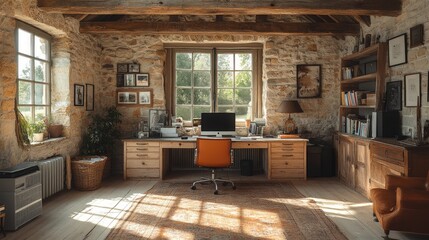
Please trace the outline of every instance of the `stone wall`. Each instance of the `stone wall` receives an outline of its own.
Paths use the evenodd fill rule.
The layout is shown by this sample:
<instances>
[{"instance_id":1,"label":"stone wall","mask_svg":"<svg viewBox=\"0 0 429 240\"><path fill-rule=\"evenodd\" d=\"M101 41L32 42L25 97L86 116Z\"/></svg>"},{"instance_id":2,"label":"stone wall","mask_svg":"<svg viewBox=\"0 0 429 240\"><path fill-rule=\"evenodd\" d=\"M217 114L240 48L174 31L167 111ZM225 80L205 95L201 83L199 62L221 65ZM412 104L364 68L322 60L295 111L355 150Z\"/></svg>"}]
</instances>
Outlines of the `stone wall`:
<instances>
[{"instance_id":1,"label":"stone wall","mask_svg":"<svg viewBox=\"0 0 429 240\"><path fill-rule=\"evenodd\" d=\"M420 0L403 0L403 9L401 15L397 17L371 17L371 26L363 28L364 35L369 33L373 36L379 35L382 42L387 41L391 38L399 35L405 33L407 34L408 63L388 68L386 82L399 80L403 81L404 75L412 73L421 73L422 123L429 118L428 88L429 53L429 16L427 13L429 10L429 2ZM402 122L402 130L403 134L409 135L409 129L411 128L415 137L416 129L416 107L405 107L403 95ZM424 24L424 45L412 48L409 47L410 39L410 28L419 24ZM404 87L402 92L404 93Z\"/></svg>"},{"instance_id":2,"label":"stone wall","mask_svg":"<svg viewBox=\"0 0 429 240\"><path fill-rule=\"evenodd\" d=\"M74 155L78 154L82 135L91 113L86 111L84 107L77 107L73 105L73 85L89 83L94 84L98 93L100 70L99 58L101 50L96 38L89 35L79 34L79 26L78 21L72 18L65 18L60 14L47 14L36 7L37 0L1 0L0 5L0 136L0 168L11 166L27 160L38 160L54 155ZM31 147L27 150L19 149L15 134L15 115L14 108L16 92L16 77L17 69L16 60L15 29L16 19L20 20L45 31L53 36L52 49L52 109L53 118L58 122L64 124L66 139L60 141L50 142ZM96 94L96 110L99 106L98 94Z\"/></svg>"}]
</instances>

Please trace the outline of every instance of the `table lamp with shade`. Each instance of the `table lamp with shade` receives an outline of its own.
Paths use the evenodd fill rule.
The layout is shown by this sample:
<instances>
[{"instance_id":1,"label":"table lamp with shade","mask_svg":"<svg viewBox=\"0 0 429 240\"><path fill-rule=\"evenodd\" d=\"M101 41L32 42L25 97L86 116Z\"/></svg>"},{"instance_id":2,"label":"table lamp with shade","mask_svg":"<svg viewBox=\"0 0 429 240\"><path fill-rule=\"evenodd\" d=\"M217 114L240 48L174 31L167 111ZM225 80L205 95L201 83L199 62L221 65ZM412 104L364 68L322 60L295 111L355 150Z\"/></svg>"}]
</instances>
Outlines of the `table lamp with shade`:
<instances>
[{"instance_id":1,"label":"table lamp with shade","mask_svg":"<svg viewBox=\"0 0 429 240\"><path fill-rule=\"evenodd\" d=\"M290 114L293 113L299 113L303 112L303 111L297 100L284 100L280 105L277 110L277 112L284 113L288 113L289 115L288 119L285 121L284 128L284 133L287 134L296 134L297 132L296 126L294 121L292 119Z\"/></svg>"}]
</instances>

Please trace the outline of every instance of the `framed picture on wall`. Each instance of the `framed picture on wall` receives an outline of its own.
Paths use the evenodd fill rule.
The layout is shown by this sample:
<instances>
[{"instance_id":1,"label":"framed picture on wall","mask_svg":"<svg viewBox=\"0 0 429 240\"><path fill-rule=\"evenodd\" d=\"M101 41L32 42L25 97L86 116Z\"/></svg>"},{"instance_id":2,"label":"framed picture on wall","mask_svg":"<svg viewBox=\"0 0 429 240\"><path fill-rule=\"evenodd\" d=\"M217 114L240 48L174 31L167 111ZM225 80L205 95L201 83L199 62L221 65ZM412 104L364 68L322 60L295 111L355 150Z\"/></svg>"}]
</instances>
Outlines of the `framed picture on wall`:
<instances>
[{"instance_id":1,"label":"framed picture on wall","mask_svg":"<svg viewBox=\"0 0 429 240\"><path fill-rule=\"evenodd\" d=\"M317 64L305 64L301 65L297 65L297 98L317 98L321 97L321 65Z\"/></svg>"},{"instance_id":2,"label":"framed picture on wall","mask_svg":"<svg viewBox=\"0 0 429 240\"><path fill-rule=\"evenodd\" d=\"M117 104L120 105L128 105L137 104L137 92L127 91L117 91Z\"/></svg>"},{"instance_id":3,"label":"framed picture on wall","mask_svg":"<svg viewBox=\"0 0 429 240\"><path fill-rule=\"evenodd\" d=\"M152 91L151 89L149 90L139 91L139 104L141 105L152 106Z\"/></svg>"},{"instance_id":4,"label":"framed picture on wall","mask_svg":"<svg viewBox=\"0 0 429 240\"><path fill-rule=\"evenodd\" d=\"M124 86L127 87L132 87L136 86L135 78L135 74L124 74Z\"/></svg>"},{"instance_id":5,"label":"framed picture on wall","mask_svg":"<svg viewBox=\"0 0 429 240\"><path fill-rule=\"evenodd\" d=\"M393 81L391 82L387 82L386 85L386 110L389 111L396 110L401 111L402 109L402 81Z\"/></svg>"},{"instance_id":6,"label":"framed picture on wall","mask_svg":"<svg viewBox=\"0 0 429 240\"><path fill-rule=\"evenodd\" d=\"M128 71L132 73L139 73L140 71L140 64L134 63L130 63L132 64L128 64Z\"/></svg>"},{"instance_id":7,"label":"framed picture on wall","mask_svg":"<svg viewBox=\"0 0 429 240\"><path fill-rule=\"evenodd\" d=\"M141 74L136 74L136 86L141 87L148 87L149 85L149 74L147 73L139 73Z\"/></svg>"},{"instance_id":8,"label":"framed picture on wall","mask_svg":"<svg viewBox=\"0 0 429 240\"><path fill-rule=\"evenodd\" d=\"M391 67L407 63L407 44L406 39L407 41L407 34L405 33L388 40L388 57L389 67Z\"/></svg>"},{"instance_id":9,"label":"framed picture on wall","mask_svg":"<svg viewBox=\"0 0 429 240\"><path fill-rule=\"evenodd\" d=\"M421 99L420 82L421 84L421 74L419 73L412 73L414 74L409 74L404 76L404 80L405 90L404 92L405 104L406 107L414 107L418 106L418 103Z\"/></svg>"},{"instance_id":10,"label":"framed picture on wall","mask_svg":"<svg viewBox=\"0 0 429 240\"><path fill-rule=\"evenodd\" d=\"M124 83L125 77L124 79L124 74L117 74L116 82L116 86L119 87L124 87Z\"/></svg>"},{"instance_id":11,"label":"framed picture on wall","mask_svg":"<svg viewBox=\"0 0 429 240\"><path fill-rule=\"evenodd\" d=\"M165 109L150 109L149 112L149 121L150 137L159 137L161 136L160 131L161 128L166 126L167 122L167 113Z\"/></svg>"},{"instance_id":12,"label":"framed picture on wall","mask_svg":"<svg viewBox=\"0 0 429 240\"><path fill-rule=\"evenodd\" d=\"M89 111L93 111L94 109L94 85L92 84L86 84L86 110Z\"/></svg>"},{"instance_id":13,"label":"framed picture on wall","mask_svg":"<svg viewBox=\"0 0 429 240\"><path fill-rule=\"evenodd\" d=\"M410 48L413 48L424 44L424 28L423 24L418 24L420 25L415 26L410 29Z\"/></svg>"},{"instance_id":14,"label":"framed picture on wall","mask_svg":"<svg viewBox=\"0 0 429 240\"><path fill-rule=\"evenodd\" d=\"M117 72L120 73L127 73L128 71L128 63L118 63L117 66Z\"/></svg>"},{"instance_id":15,"label":"framed picture on wall","mask_svg":"<svg viewBox=\"0 0 429 240\"><path fill-rule=\"evenodd\" d=\"M84 106L84 85L76 84L74 84L74 105L77 106Z\"/></svg>"}]
</instances>

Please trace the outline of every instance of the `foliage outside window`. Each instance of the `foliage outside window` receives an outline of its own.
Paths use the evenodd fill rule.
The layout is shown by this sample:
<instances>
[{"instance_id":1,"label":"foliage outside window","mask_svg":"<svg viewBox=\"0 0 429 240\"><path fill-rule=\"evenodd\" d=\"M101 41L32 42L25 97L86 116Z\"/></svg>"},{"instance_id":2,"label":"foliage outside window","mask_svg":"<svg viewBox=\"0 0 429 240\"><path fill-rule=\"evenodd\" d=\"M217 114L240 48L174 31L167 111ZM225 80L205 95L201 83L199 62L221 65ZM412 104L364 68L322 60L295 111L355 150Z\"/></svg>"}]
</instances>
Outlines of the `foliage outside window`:
<instances>
[{"instance_id":1,"label":"foliage outside window","mask_svg":"<svg viewBox=\"0 0 429 240\"><path fill-rule=\"evenodd\" d=\"M18 22L18 26L16 31L17 47L17 61L18 65L17 82L18 91L17 92L18 108L28 121L33 122L39 121L49 116L50 106L50 64L51 60L50 51L50 36L42 31L20 22Z\"/></svg>"},{"instance_id":2,"label":"foliage outside window","mask_svg":"<svg viewBox=\"0 0 429 240\"><path fill-rule=\"evenodd\" d=\"M189 120L201 117L201 112L236 112L237 121L252 118L253 115L252 100L255 97L253 84L255 80L254 71L254 53L251 51L225 51L184 50L175 52L174 77L175 75L175 112L176 116L181 117L185 120Z\"/></svg>"}]
</instances>

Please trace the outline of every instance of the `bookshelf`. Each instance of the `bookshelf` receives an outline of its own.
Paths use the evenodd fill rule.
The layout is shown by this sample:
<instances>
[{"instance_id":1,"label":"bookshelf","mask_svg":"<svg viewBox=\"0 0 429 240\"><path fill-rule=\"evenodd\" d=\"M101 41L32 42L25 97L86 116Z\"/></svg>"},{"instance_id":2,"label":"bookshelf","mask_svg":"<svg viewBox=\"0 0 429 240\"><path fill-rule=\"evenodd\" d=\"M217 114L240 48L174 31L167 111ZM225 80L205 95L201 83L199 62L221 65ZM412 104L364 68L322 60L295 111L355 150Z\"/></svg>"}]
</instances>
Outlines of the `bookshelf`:
<instances>
[{"instance_id":1,"label":"bookshelf","mask_svg":"<svg viewBox=\"0 0 429 240\"><path fill-rule=\"evenodd\" d=\"M371 129L370 125L372 112L382 110L383 106L383 94L385 86L385 81L387 54L387 43L379 43L358 52L346 56L341 59L340 105L339 112L339 132L349 135L353 135L367 138L371 137Z\"/></svg>"}]
</instances>

